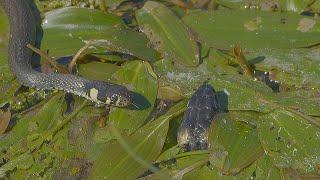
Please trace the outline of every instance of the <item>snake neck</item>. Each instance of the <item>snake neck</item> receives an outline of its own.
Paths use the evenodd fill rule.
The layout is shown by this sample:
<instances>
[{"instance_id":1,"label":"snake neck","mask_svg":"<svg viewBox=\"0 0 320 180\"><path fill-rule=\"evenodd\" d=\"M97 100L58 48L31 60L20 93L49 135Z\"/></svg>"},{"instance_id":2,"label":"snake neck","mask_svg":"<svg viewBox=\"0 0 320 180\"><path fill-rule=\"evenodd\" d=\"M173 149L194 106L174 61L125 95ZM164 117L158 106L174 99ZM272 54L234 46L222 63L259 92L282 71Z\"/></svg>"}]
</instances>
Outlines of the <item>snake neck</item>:
<instances>
[{"instance_id":1,"label":"snake neck","mask_svg":"<svg viewBox=\"0 0 320 180\"><path fill-rule=\"evenodd\" d=\"M131 96L129 91L125 87L101 81L90 80L77 76L69 74L49 73L48 74L39 72L33 69L31 59L35 56L31 50L26 46L30 44L39 48L42 32L39 13L33 0L0 0L0 6L3 7L9 19L10 25L10 31L8 51L9 57L9 65L12 72L24 86L47 90L56 89L65 91L84 97L97 103L112 104L111 97L117 97L117 101L112 105L121 106L125 106L131 103Z\"/></svg>"}]
</instances>

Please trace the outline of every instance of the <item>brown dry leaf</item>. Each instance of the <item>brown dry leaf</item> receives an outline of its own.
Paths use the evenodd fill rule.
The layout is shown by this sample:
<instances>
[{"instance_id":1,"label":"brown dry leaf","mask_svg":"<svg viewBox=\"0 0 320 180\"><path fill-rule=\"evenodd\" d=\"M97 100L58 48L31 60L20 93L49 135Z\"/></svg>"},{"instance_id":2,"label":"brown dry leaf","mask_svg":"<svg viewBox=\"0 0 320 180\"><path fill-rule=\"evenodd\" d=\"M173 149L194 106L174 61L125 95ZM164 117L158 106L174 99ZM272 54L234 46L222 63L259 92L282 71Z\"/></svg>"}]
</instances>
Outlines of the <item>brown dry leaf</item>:
<instances>
[{"instance_id":1,"label":"brown dry leaf","mask_svg":"<svg viewBox=\"0 0 320 180\"><path fill-rule=\"evenodd\" d=\"M8 126L11 118L11 112L9 111L4 111L0 110L0 135L4 133Z\"/></svg>"},{"instance_id":2,"label":"brown dry leaf","mask_svg":"<svg viewBox=\"0 0 320 180\"><path fill-rule=\"evenodd\" d=\"M260 17L255 17L257 18L251 21L248 21L244 23L244 26L247 30L252 31L258 30L258 29L262 22L262 18Z\"/></svg>"},{"instance_id":3,"label":"brown dry leaf","mask_svg":"<svg viewBox=\"0 0 320 180\"><path fill-rule=\"evenodd\" d=\"M297 30L302 32L306 32L313 28L316 23L316 21L312 19L306 18L302 18L299 22L297 29Z\"/></svg>"},{"instance_id":4,"label":"brown dry leaf","mask_svg":"<svg viewBox=\"0 0 320 180\"><path fill-rule=\"evenodd\" d=\"M183 99L183 97L181 91L178 89L173 88L169 86L164 86L166 87L159 87L158 92L158 98L160 99L171 100L176 102L182 99Z\"/></svg>"}]
</instances>

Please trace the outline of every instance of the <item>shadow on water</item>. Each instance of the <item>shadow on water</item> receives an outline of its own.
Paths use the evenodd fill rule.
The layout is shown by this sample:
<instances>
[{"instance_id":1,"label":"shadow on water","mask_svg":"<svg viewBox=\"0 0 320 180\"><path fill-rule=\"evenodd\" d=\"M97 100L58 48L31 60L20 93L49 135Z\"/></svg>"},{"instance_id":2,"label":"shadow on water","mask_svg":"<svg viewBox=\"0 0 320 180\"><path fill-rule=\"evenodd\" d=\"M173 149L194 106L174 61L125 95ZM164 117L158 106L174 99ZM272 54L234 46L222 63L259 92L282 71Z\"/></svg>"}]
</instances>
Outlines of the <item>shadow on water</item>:
<instances>
[{"instance_id":1,"label":"shadow on water","mask_svg":"<svg viewBox=\"0 0 320 180\"><path fill-rule=\"evenodd\" d=\"M132 92L133 101L132 105L128 107L128 109L137 110L143 110L148 108L152 105L150 103L145 97L138 93L134 92Z\"/></svg>"}]
</instances>

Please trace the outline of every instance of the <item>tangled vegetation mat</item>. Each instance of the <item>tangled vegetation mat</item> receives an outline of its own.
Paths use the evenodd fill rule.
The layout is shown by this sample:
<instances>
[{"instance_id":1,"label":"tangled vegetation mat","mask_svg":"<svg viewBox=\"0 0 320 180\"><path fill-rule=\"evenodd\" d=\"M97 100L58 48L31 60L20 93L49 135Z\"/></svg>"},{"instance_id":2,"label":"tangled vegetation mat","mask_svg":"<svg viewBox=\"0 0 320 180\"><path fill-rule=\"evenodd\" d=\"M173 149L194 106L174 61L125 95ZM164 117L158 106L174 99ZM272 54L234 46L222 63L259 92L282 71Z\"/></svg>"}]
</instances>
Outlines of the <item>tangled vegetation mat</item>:
<instances>
[{"instance_id":1,"label":"tangled vegetation mat","mask_svg":"<svg viewBox=\"0 0 320 180\"><path fill-rule=\"evenodd\" d=\"M221 0L212 1L200 0L185 1L175 0L149 1L134 1L112 0L84 2L55 0L57 1L37 1L38 7L42 11L44 35L41 48L47 57L42 59L42 69L51 69L48 60L68 59L78 53L77 69L80 76L122 84L143 97L144 101L137 100L138 109L117 108L113 107L109 109L95 107L92 103L75 96L70 102L70 96L62 92L45 92L32 89L16 94L20 86L8 68L6 47L9 27L4 12L0 14L0 101L2 111L0 117L0 179L32 179L36 178L49 179L73 178L88 179L233 179L265 179L320 178L320 28L318 16L320 1L281 0L277 1ZM189 99L197 88L206 81L218 91L229 92L228 112L221 114L213 120L209 133L209 149L201 151L184 152L177 143L177 132ZM255 72L269 72L271 80L280 84L279 90L275 91L255 76Z\"/></svg>"}]
</instances>

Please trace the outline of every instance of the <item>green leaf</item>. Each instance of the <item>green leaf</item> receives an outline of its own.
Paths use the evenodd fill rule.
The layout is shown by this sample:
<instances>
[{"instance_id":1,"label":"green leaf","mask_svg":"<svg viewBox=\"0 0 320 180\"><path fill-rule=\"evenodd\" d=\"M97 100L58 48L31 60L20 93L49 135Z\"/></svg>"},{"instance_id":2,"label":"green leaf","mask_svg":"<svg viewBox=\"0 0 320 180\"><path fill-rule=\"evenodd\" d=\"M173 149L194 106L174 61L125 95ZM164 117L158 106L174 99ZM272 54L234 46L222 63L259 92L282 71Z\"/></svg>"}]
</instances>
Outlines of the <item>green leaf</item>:
<instances>
[{"instance_id":1,"label":"green leaf","mask_svg":"<svg viewBox=\"0 0 320 180\"><path fill-rule=\"evenodd\" d=\"M142 180L145 179L147 180L152 179L156 180L159 179L164 179L159 175L164 174L169 174L172 180L173 179L184 179L185 174L190 173L191 173L196 169L205 165L208 161L208 155L207 153L197 154L188 155L175 159L176 160L173 165L172 162L167 162L167 165L165 162L159 166L164 166L165 167L158 172L145 177L141 178Z\"/></svg>"},{"instance_id":2,"label":"green leaf","mask_svg":"<svg viewBox=\"0 0 320 180\"><path fill-rule=\"evenodd\" d=\"M157 2L153 1L148 1L142 9L138 10L136 14L137 20L139 24L140 29L146 34L151 41L152 45L167 59L174 60L175 62L189 66L195 66L198 64L199 56L197 45L194 39L191 34L183 23L167 7Z\"/></svg>"},{"instance_id":3,"label":"green leaf","mask_svg":"<svg viewBox=\"0 0 320 180\"><path fill-rule=\"evenodd\" d=\"M32 155L28 154L25 153L24 155L18 156L10 161L4 165L0 167L0 178L4 178L5 177L7 172L11 171L18 167L20 170L20 168L25 169L30 168L28 167L32 166L33 160L34 162Z\"/></svg>"},{"instance_id":4,"label":"green leaf","mask_svg":"<svg viewBox=\"0 0 320 180\"><path fill-rule=\"evenodd\" d=\"M291 109L309 116L316 116L320 117L320 112L319 103L316 97L317 97L318 91L318 90L313 89L315 90L303 90L284 92L283 93L269 94L271 95L264 98L267 99L274 103L278 103L277 104L282 106L283 107L289 108Z\"/></svg>"},{"instance_id":5,"label":"green leaf","mask_svg":"<svg viewBox=\"0 0 320 180\"><path fill-rule=\"evenodd\" d=\"M257 161L256 166L256 175L257 179L285 179L281 176L283 176L278 168L274 166L273 161L268 155L264 155L262 158Z\"/></svg>"},{"instance_id":6,"label":"green leaf","mask_svg":"<svg viewBox=\"0 0 320 180\"><path fill-rule=\"evenodd\" d=\"M179 115L185 111L186 107L186 102L181 102L173 107L164 115L140 128L131 136L126 138L122 137L124 142L120 143L111 143L101 155L95 163L91 174L91 178L96 179L130 179L138 176L142 173L149 168L141 164L141 160L145 163L149 164L156 159L159 155L163 146L169 126L169 120Z\"/></svg>"},{"instance_id":7,"label":"green leaf","mask_svg":"<svg viewBox=\"0 0 320 180\"><path fill-rule=\"evenodd\" d=\"M2 48L8 43L8 39L9 25L8 19L7 17L1 8L0 9L0 27L3 27L0 30L0 48Z\"/></svg>"},{"instance_id":8,"label":"green leaf","mask_svg":"<svg viewBox=\"0 0 320 180\"><path fill-rule=\"evenodd\" d=\"M268 95L272 93L272 90L267 85L263 83L258 81L254 81L252 77L241 76L237 73L232 72L231 74L221 74L216 72L216 68L212 67L210 61L205 60L203 63L196 68L180 68L171 64L169 60L162 60L155 63L154 68L160 78L159 83L160 86L167 86L178 87L182 92L183 96L191 97L195 90L202 84L206 81L213 86L216 91L221 91L225 90L230 93L229 100L229 109L238 110L249 110L261 112L270 112L273 108L267 104L260 101L260 99L263 99L263 95Z\"/></svg>"},{"instance_id":9,"label":"green leaf","mask_svg":"<svg viewBox=\"0 0 320 180\"><path fill-rule=\"evenodd\" d=\"M3 93L0 94L0 105L2 105L6 102L13 97L14 92L18 87L18 86L17 82L12 82L13 80L13 76L9 68L8 63L7 51L8 51L6 47L8 43L9 27L9 23L7 17L4 13L0 7L0 28L1 26L0 33L0 83L0 88Z\"/></svg>"},{"instance_id":10,"label":"green leaf","mask_svg":"<svg viewBox=\"0 0 320 180\"><path fill-rule=\"evenodd\" d=\"M252 179L254 177L255 169L255 164L253 164L245 169L239 173L235 175L226 175L224 174L220 171L208 165L192 171L186 174L183 178L185 180L211 180L215 179L224 180L233 180L237 179L244 180Z\"/></svg>"},{"instance_id":11,"label":"green leaf","mask_svg":"<svg viewBox=\"0 0 320 180\"><path fill-rule=\"evenodd\" d=\"M61 110L63 101L61 101L61 95L56 95L50 99L47 103L45 103L42 107L36 114L31 117L29 116L25 116L18 121L18 122L9 133L1 139L0 144L0 150L7 150L10 146L15 145L11 150L15 151L15 148L21 148L21 144L16 142L28 139L26 138L32 139L40 135L38 133L44 132L50 128L54 127L55 124L58 119L62 118L61 114ZM16 149L18 151L20 150Z\"/></svg>"},{"instance_id":12,"label":"green leaf","mask_svg":"<svg viewBox=\"0 0 320 180\"><path fill-rule=\"evenodd\" d=\"M261 117L261 121L258 125L259 133L259 137L262 143L265 150L268 154L273 160L276 167L283 168L291 168L300 172L305 173L319 173L320 155L320 142L320 129L312 125L301 117L284 110L278 110L266 115Z\"/></svg>"},{"instance_id":13,"label":"green leaf","mask_svg":"<svg viewBox=\"0 0 320 180\"><path fill-rule=\"evenodd\" d=\"M118 69L119 71L119 66L115 65L116 64L105 63L93 61L94 62L92 62L85 64L81 64L78 69L79 71L79 75L89 78L97 80L106 81L110 81L111 78L114 72L115 73Z\"/></svg>"},{"instance_id":14,"label":"green leaf","mask_svg":"<svg viewBox=\"0 0 320 180\"><path fill-rule=\"evenodd\" d=\"M249 54L249 59L259 57L266 57L263 61L255 65L257 69L265 71L274 71L276 74L276 80L282 83L286 86L303 87L303 90L305 87L320 88L320 81L318 81L320 72L320 61L319 50L315 49L303 48L301 49L262 49L256 50Z\"/></svg>"},{"instance_id":15,"label":"green leaf","mask_svg":"<svg viewBox=\"0 0 320 180\"><path fill-rule=\"evenodd\" d=\"M62 8L48 13L43 21L44 37L42 41L42 49L49 49L51 54L55 56L65 56L74 54L89 41L95 41L94 45L101 48L94 48L94 46L90 47L89 50L95 52L103 52L106 50L114 51L135 56L147 61L154 61L159 58L157 52L147 46L148 40L144 35L125 28L120 18L111 14L106 14L99 11L81 8Z\"/></svg>"},{"instance_id":16,"label":"green leaf","mask_svg":"<svg viewBox=\"0 0 320 180\"><path fill-rule=\"evenodd\" d=\"M186 16L183 19L187 24L199 34L199 37L204 44L211 47L228 49L238 44L239 44L243 47L251 49L262 48L296 48L310 46L320 42L320 37L317 35L320 29L320 24L318 19L301 16L297 14L288 12L272 12L237 10L219 10L217 11L207 11L209 12L201 11L193 12Z\"/></svg>"},{"instance_id":17,"label":"green leaf","mask_svg":"<svg viewBox=\"0 0 320 180\"><path fill-rule=\"evenodd\" d=\"M236 116L236 118L241 118L242 113L233 113L231 114L225 114L217 117L213 124L209 137L209 150L212 151L210 155L210 161L213 165L215 167L219 169L226 174L235 174L239 172L262 156L263 150L259 142L258 133L257 129L245 123L246 115L244 118L244 122L240 121L234 121L233 116Z\"/></svg>"},{"instance_id":18,"label":"green leaf","mask_svg":"<svg viewBox=\"0 0 320 180\"><path fill-rule=\"evenodd\" d=\"M140 109L133 110L121 108L116 108L111 111L109 117L109 122L115 126L119 128L124 129L131 133L145 123L150 113L153 109L154 105L157 95L157 81L148 71L149 64L147 62L137 61L133 61L126 64L117 72L113 76L116 81L120 83L126 84L130 84L132 89L136 94L134 94L134 102Z\"/></svg>"}]
</instances>

